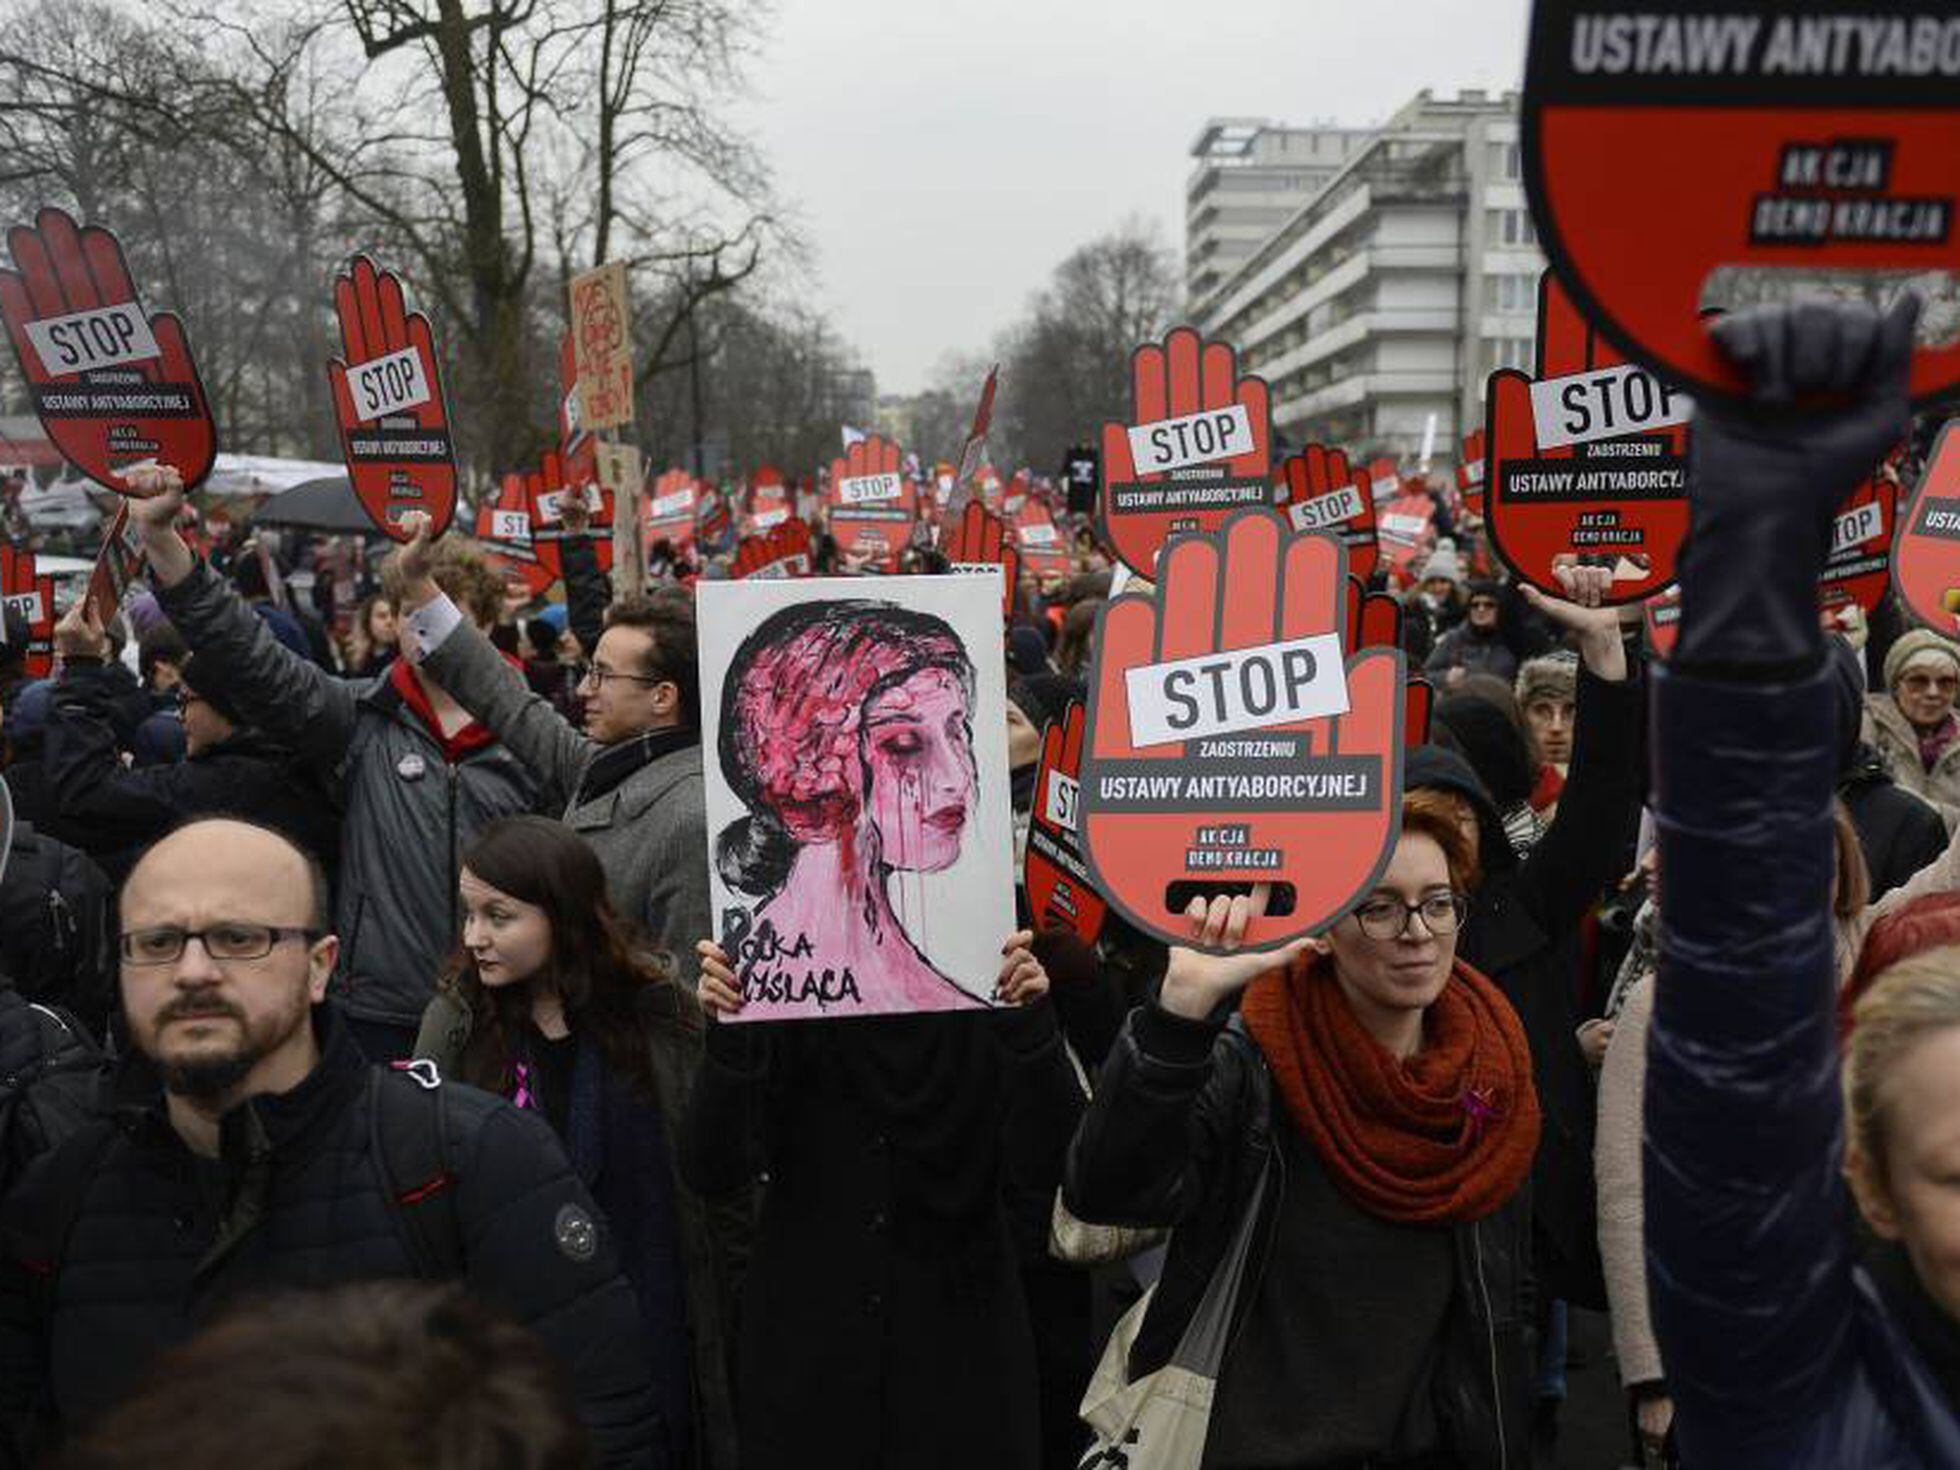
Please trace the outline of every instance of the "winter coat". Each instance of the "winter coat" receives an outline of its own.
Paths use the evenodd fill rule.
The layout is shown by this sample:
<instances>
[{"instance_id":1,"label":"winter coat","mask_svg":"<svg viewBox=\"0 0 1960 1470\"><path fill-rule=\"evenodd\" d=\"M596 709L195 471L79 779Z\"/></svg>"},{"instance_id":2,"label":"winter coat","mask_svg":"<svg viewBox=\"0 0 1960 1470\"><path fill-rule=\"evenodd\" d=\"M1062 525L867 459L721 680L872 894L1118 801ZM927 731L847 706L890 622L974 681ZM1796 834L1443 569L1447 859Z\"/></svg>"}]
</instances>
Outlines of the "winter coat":
<instances>
[{"instance_id":1,"label":"winter coat","mask_svg":"<svg viewBox=\"0 0 1960 1470\"><path fill-rule=\"evenodd\" d=\"M1960 1420L1868 1275L1856 1264L1853 1213L1841 1175L1845 1125L1836 1056L1837 985L1830 903L1834 864L1830 797L1838 763L1831 673L1827 670L1794 684L1734 684L1663 672L1656 688L1657 814L1666 891L1645 1093L1645 1215L1651 1307L1676 1409L1676 1430L1685 1463L1734 1470L1900 1470L1960 1464Z\"/></svg>"},{"instance_id":2,"label":"winter coat","mask_svg":"<svg viewBox=\"0 0 1960 1470\"><path fill-rule=\"evenodd\" d=\"M113 878L125 876L141 849L187 818L220 813L255 821L293 837L332 873L337 863L340 812L326 785L298 762L289 747L251 728L239 728L230 738L178 764L130 768L122 765L117 737L109 719L100 669L77 667L66 670L58 683L45 736L45 761L63 820L90 835L87 850L102 860Z\"/></svg>"},{"instance_id":3,"label":"winter coat","mask_svg":"<svg viewBox=\"0 0 1960 1470\"><path fill-rule=\"evenodd\" d=\"M800 1470L819 1463L863 1470L1034 1470L1040 1459L1034 1346L1008 1221L1022 1200L1052 1200L1083 1098L1047 1003L991 1014L708 1026L707 1057L684 1129L683 1177L707 1199L745 1188L764 1171L769 1176L742 1303L736 1395L744 1470ZM979 1159L986 1184L979 1211L956 1218L918 1206L889 1117L833 1069L829 1044L876 1027L963 1027L991 1081L976 1129L945 1138L936 1160Z\"/></svg>"},{"instance_id":4,"label":"winter coat","mask_svg":"<svg viewBox=\"0 0 1960 1470\"><path fill-rule=\"evenodd\" d=\"M1898 785L1872 747L1861 745L1849 769L1839 777L1838 792L1858 833L1874 899L1884 896L1938 857L1947 846L1947 829L1938 811L1925 800Z\"/></svg>"},{"instance_id":5,"label":"winter coat","mask_svg":"<svg viewBox=\"0 0 1960 1470\"><path fill-rule=\"evenodd\" d=\"M122 1398L156 1357L238 1300L275 1288L313 1289L417 1274L398 1207L391 1205L376 1149L369 1068L330 1005L313 1017L323 1052L316 1068L288 1093L252 1097L224 1116L217 1160L194 1156L168 1121L162 1097L140 1055L124 1068L114 1119L92 1125L37 1162L15 1190L0 1237L0 1411L17 1447L43 1405L64 1432L83 1428ZM547 1126L484 1092L443 1083L454 1220L468 1285L537 1333L563 1369L565 1385L607 1465L665 1468L631 1289L620 1274L610 1233ZM62 1156L85 1147L93 1153L78 1179Z\"/></svg>"},{"instance_id":6,"label":"winter coat","mask_svg":"<svg viewBox=\"0 0 1960 1470\"><path fill-rule=\"evenodd\" d=\"M600 797L578 801L579 788L593 759L607 749L570 726L466 620L423 658L422 670L493 732L537 778L540 808L562 811L562 819L593 847L605 870L613 906L620 915L643 926L653 945L672 954L683 986L692 991L699 974L694 944L714 933L707 874L708 850L699 743L657 757Z\"/></svg>"},{"instance_id":7,"label":"winter coat","mask_svg":"<svg viewBox=\"0 0 1960 1470\"><path fill-rule=\"evenodd\" d=\"M1473 628L1467 620L1456 625L1438 639L1423 666L1423 673L1436 683L1443 684L1450 669L1460 668L1467 674L1489 674L1511 684L1519 667L1517 656L1496 627L1483 633Z\"/></svg>"},{"instance_id":8,"label":"winter coat","mask_svg":"<svg viewBox=\"0 0 1960 1470\"><path fill-rule=\"evenodd\" d=\"M1606 887L1624 872L1640 814L1642 688L1637 676L1609 683L1580 668L1573 759L1556 817L1520 861L1479 783L1462 758L1426 747L1410 752L1404 786L1448 790L1467 798L1480 812L1482 878L1459 936L1457 956L1493 980L1516 1008L1528 1036L1544 1125L1532 1181L1541 1285L1550 1296L1600 1308L1606 1304L1597 1250L1595 1185L1592 1160L1596 1102L1593 1075L1577 1043L1578 927Z\"/></svg>"},{"instance_id":9,"label":"winter coat","mask_svg":"<svg viewBox=\"0 0 1960 1470\"><path fill-rule=\"evenodd\" d=\"M644 1234L628 1216L640 1199L646 1159L659 1152L668 1166L686 1303L685 1334L692 1356L694 1462L711 1470L734 1470L738 1463L728 1366L734 1332L735 1300L754 1232L755 1191L742 1189L723 1199L705 1202L678 1179L679 1129L701 1062L701 1012L692 994L674 983L661 988L659 1003L678 1007L685 1024L676 1030L659 1032L651 1053L661 1137L652 1144L611 1125L639 1110L574 1107L564 1144L584 1184L591 1190L621 1236L624 1273L637 1284L653 1267L634 1258L630 1244ZM468 1010L451 992L439 989L424 1016L413 1055L434 1061L444 1077L461 1076L473 1025ZM606 1095L625 1088L608 1073L602 1085ZM669 1324L648 1321L649 1331L664 1332ZM587 1061L582 1043L579 1066Z\"/></svg>"},{"instance_id":10,"label":"winter coat","mask_svg":"<svg viewBox=\"0 0 1960 1470\"><path fill-rule=\"evenodd\" d=\"M1888 692L1867 694L1861 738L1877 752L1879 758L1900 787L1927 800L1938 810L1950 833L1960 825L1960 739L1952 743L1939 755L1931 771L1926 770L1921 759L1917 732Z\"/></svg>"},{"instance_id":11,"label":"winter coat","mask_svg":"<svg viewBox=\"0 0 1960 1470\"><path fill-rule=\"evenodd\" d=\"M1275 1164L1236 1307L1239 1319L1257 1294L1286 1186L1274 1130L1296 1127L1275 1095L1263 1059L1241 1023L1187 1022L1152 1006L1133 1011L1104 1066L1069 1154L1063 1203L1083 1220L1139 1227L1173 1227L1163 1271L1128 1361L1132 1382L1167 1362L1246 1212L1269 1153ZM1430 1377L1435 1416L1462 1470L1521 1470L1530 1463L1531 1214L1527 1186L1492 1215L1452 1227L1455 1285Z\"/></svg>"},{"instance_id":12,"label":"winter coat","mask_svg":"<svg viewBox=\"0 0 1960 1470\"><path fill-rule=\"evenodd\" d=\"M217 681L219 695L253 726L289 744L314 771L340 771L345 806L334 924L342 949L332 992L355 1019L412 1028L418 1023L461 926L456 887L460 853L475 834L498 817L531 811L537 806L538 782L514 753L494 742L451 758L445 746L407 705L389 677L371 682L338 680L282 647L222 580L201 564L176 587L158 589L160 605L200 659L199 675Z\"/></svg>"}]
</instances>

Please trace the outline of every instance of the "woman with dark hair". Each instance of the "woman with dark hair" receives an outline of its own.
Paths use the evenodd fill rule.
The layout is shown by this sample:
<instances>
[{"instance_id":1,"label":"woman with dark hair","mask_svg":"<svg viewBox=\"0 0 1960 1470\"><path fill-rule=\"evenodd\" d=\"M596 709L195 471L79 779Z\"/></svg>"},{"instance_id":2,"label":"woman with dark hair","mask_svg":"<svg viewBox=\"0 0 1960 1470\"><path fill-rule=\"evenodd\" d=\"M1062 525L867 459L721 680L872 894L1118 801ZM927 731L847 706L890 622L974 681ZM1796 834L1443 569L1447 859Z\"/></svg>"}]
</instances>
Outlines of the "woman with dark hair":
<instances>
[{"instance_id":1,"label":"woman with dark hair","mask_svg":"<svg viewBox=\"0 0 1960 1470\"><path fill-rule=\"evenodd\" d=\"M732 1422L723 1359L731 1282L721 1256L740 1245L749 1211L739 1196L716 1221L676 1178L677 1131L698 1064L702 1018L693 997L675 982L671 956L640 951L610 906L603 867L587 843L560 822L528 814L493 822L464 850L459 883L464 919L461 951L424 1015L414 1054L435 1061L443 1074L499 1094L549 1120L614 1231L623 1267L639 1298L674 1465L686 1464L690 1438L699 1441L704 1465L733 1466Z\"/></svg>"},{"instance_id":2,"label":"woman with dark hair","mask_svg":"<svg viewBox=\"0 0 1960 1470\"><path fill-rule=\"evenodd\" d=\"M745 1288L738 1353L744 1470L819 1464L1029 1470L1040 1463L1035 1350L1016 1263L1041 1248L1065 1147L1083 1102L1047 1001L1048 979L1023 932L1003 943L992 1015L906 1014L759 1025L776 1011L754 991L752 944L736 960L703 940L701 998L709 1017L707 1059L685 1128L683 1176L710 1199L770 1179ZM751 813L718 835L715 855L725 882L754 901L750 931L794 948L807 939L826 967L849 966L868 1008L917 1012L985 1009L984 984L961 985L930 959L920 941L937 919L915 877L956 863L978 784L970 724L974 669L955 632L939 618L877 602L800 604L771 616L738 647L724 687L719 743L724 772Z\"/></svg>"},{"instance_id":3,"label":"woman with dark hair","mask_svg":"<svg viewBox=\"0 0 1960 1470\"><path fill-rule=\"evenodd\" d=\"M344 670L348 677L375 677L381 674L396 657L399 645L394 606L385 594L375 593L362 600L356 610L349 632Z\"/></svg>"},{"instance_id":4,"label":"woman with dark hair","mask_svg":"<svg viewBox=\"0 0 1960 1470\"><path fill-rule=\"evenodd\" d=\"M920 874L944 871L957 862L979 784L972 746L973 665L955 630L937 616L880 602L854 600L797 604L771 615L737 647L723 685L718 756L728 785L750 811L715 837L715 862L727 887L753 897L752 931L770 930L783 948L820 954L824 966L853 975L864 1012L979 1008L987 1002L943 973L919 942L931 923Z\"/></svg>"}]
</instances>

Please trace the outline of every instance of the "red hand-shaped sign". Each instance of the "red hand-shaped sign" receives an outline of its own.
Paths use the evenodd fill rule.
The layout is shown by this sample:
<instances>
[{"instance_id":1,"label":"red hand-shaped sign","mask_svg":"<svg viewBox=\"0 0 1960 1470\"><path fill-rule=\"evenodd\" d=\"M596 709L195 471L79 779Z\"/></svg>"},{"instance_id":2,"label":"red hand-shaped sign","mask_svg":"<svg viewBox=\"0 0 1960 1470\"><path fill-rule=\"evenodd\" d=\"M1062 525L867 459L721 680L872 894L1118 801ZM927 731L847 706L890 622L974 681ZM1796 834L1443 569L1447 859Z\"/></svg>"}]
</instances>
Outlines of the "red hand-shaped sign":
<instances>
[{"instance_id":1,"label":"red hand-shaped sign","mask_svg":"<svg viewBox=\"0 0 1960 1470\"><path fill-rule=\"evenodd\" d=\"M1486 466L1485 431L1478 429L1466 437L1463 443L1462 458L1457 468L1457 483L1464 507L1472 515L1481 518L1484 514L1484 491Z\"/></svg>"},{"instance_id":2,"label":"red hand-shaped sign","mask_svg":"<svg viewBox=\"0 0 1960 1470\"><path fill-rule=\"evenodd\" d=\"M1548 271L1541 279L1536 380L1509 368L1491 374L1487 394L1488 492L1486 514L1492 545L1516 574L1549 595L1563 595L1553 567L1569 558L1613 569L1609 604L1641 602L1673 581L1676 555L1687 528L1686 396L1626 361L1602 341Z\"/></svg>"},{"instance_id":3,"label":"red hand-shaped sign","mask_svg":"<svg viewBox=\"0 0 1960 1470\"><path fill-rule=\"evenodd\" d=\"M1402 647L1403 607L1394 595L1381 592L1367 592L1362 581L1351 572L1348 579L1348 630L1349 646L1356 649L1373 648L1396 650ZM1406 679L1404 709L1404 739L1407 746L1417 746L1428 742L1434 695L1432 686L1423 677L1411 675Z\"/></svg>"},{"instance_id":4,"label":"red hand-shaped sign","mask_svg":"<svg viewBox=\"0 0 1960 1470\"><path fill-rule=\"evenodd\" d=\"M653 480L643 504L643 516L648 546L663 538L677 549L692 544L696 536L698 511L702 495L702 486L688 471L672 468Z\"/></svg>"},{"instance_id":5,"label":"red hand-shaped sign","mask_svg":"<svg viewBox=\"0 0 1960 1470\"><path fill-rule=\"evenodd\" d=\"M979 500L971 500L945 543L945 553L955 573L985 572L999 567L1003 582L1003 614L1011 620L1020 571L1020 553L1001 516L989 510Z\"/></svg>"},{"instance_id":6,"label":"red hand-shaped sign","mask_svg":"<svg viewBox=\"0 0 1960 1470\"><path fill-rule=\"evenodd\" d=\"M1095 944L1105 920L1107 905L1090 881L1080 845L1080 774L1086 712L1080 702L1070 702L1063 719L1045 728L1025 857L1025 885L1036 928L1069 930L1086 943Z\"/></svg>"},{"instance_id":7,"label":"red hand-shaped sign","mask_svg":"<svg viewBox=\"0 0 1960 1470\"><path fill-rule=\"evenodd\" d=\"M63 456L89 477L118 492L129 493L120 471L135 463L152 460L176 468L188 489L202 482L214 461L216 438L213 420L181 323L173 312L146 313L135 291L120 244L108 230L94 225L79 229L69 214L52 207L39 210L34 227L15 226L7 237L15 269L0 272L0 313L45 431Z\"/></svg>"},{"instance_id":8,"label":"red hand-shaped sign","mask_svg":"<svg viewBox=\"0 0 1960 1470\"><path fill-rule=\"evenodd\" d=\"M1104 423L1101 513L1108 543L1137 575L1151 578L1157 556L1171 536L1186 531L1215 531L1234 511L1277 504L1270 477L1268 384L1257 376L1239 376L1235 349L1223 342L1203 343L1194 328L1171 329L1161 346L1150 342L1135 349L1132 359L1132 409L1128 423Z\"/></svg>"},{"instance_id":9,"label":"red hand-shaped sign","mask_svg":"<svg viewBox=\"0 0 1960 1470\"><path fill-rule=\"evenodd\" d=\"M903 454L899 445L875 434L851 445L847 453L832 461L827 496L831 534L844 554L874 557L877 570L888 573L897 571L899 554L910 544L916 511L916 487L902 471Z\"/></svg>"},{"instance_id":10,"label":"red hand-shaped sign","mask_svg":"<svg viewBox=\"0 0 1960 1470\"><path fill-rule=\"evenodd\" d=\"M422 313L408 311L400 278L392 271L379 269L367 255L359 255L335 283L335 302L345 355L330 362L329 373L345 460L356 495L377 527L398 541L407 539L399 523L407 510L424 510L434 521L432 534L441 535L453 518L456 496L456 471L437 359L428 321Z\"/></svg>"},{"instance_id":11,"label":"red hand-shaped sign","mask_svg":"<svg viewBox=\"0 0 1960 1470\"><path fill-rule=\"evenodd\" d=\"M1349 575L1366 582L1373 576L1380 555L1375 506L1366 475L1350 468L1345 453L1313 442L1282 465L1286 513L1295 530L1326 530L1338 533L1348 550Z\"/></svg>"},{"instance_id":12,"label":"red hand-shaped sign","mask_svg":"<svg viewBox=\"0 0 1960 1470\"><path fill-rule=\"evenodd\" d=\"M731 570L733 579L773 579L810 576L812 571L810 526L799 518L791 517L774 523L767 532L743 537L738 546Z\"/></svg>"},{"instance_id":13,"label":"red hand-shaped sign","mask_svg":"<svg viewBox=\"0 0 1960 1470\"><path fill-rule=\"evenodd\" d=\"M1402 654L1386 648L1344 652L1347 584L1344 547L1328 534L1292 534L1276 514L1252 511L1235 517L1218 533L1176 540L1164 554L1155 598L1127 593L1108 604L1099 624L1081 797L1084 843L1094 885L1138 927L1172 943L1189 943L1182 898L1227 883L1270 882L1289 890L1247 928L1248 945L1265 949L1324 927L1367 892L1389 860L1398 833L1405 709Z\"/></svg>"},{"instance_id":14,"label":"red hand-shaped sign","mask_svg":"<svg viewBox=\"0 0 1960 1470\"><path fill-rule=\"evenodd\" d=\"M1960 507L1960 419L1944 425L1926 462L1908 512L1900 518L1893 562L1900 593L1916 618L1951 638L1960 628ZM1834 550L1842 536L1833 534Z\"/></svg>"}]
</instances>

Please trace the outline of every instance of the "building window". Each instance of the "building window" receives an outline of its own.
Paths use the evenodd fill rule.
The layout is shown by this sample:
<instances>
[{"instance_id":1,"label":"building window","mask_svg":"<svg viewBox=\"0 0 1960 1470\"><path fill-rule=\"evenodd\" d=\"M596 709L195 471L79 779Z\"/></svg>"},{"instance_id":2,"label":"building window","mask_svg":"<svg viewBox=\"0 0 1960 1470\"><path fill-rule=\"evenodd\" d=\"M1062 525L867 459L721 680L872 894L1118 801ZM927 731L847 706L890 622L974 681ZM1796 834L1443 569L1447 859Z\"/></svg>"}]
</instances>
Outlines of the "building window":
<instances>
[{"instance_id":1,"label":"building window","mask_svg":"<svg viewBox=\"0 0 1960 1470\"><path fill-rule=\"evenodd\" d=\"M1486 373L1502 368L1512 368L1528 372L1534 370L1536 353L1534 340L1529 337L1504 336L1485 339Z\"/></svg>"},{"instance_id":2,"label":"building window","mask_svg":"<svg viewBox=\"0 0 1960 1470\"><path fill-rule=\"evenodd\" d=\"M1489 171L1493 178L1500 180L1518 180L1521 176L1521 145L1516 142L1493 142L1488 145Z\"/></svg>"},{"instance_id":3,"label":"building window","mask_svg":"<svg viewBox=\"0 0 1960 1470\"><path fill-rule=\"evenodd\" d=\"M1485 277L1485 304L1487 310L1499 312L1523 312L1534 311L1536 307L1537 281L1535 276L1511 273L1489 275Z\"/></svg>"},{"instance_id":4,"label":"building window","mask_svg":"<svg viewBox=\"0 0 1960 1470\"><path fill-rule=\"evenodd\" d=\"M1488 209L1486 213L1486 229L1487 243L1508 246L1536 246L1538 242L1534 226L1528 211L1521 209Z\"/></svg>"}]
</instances>

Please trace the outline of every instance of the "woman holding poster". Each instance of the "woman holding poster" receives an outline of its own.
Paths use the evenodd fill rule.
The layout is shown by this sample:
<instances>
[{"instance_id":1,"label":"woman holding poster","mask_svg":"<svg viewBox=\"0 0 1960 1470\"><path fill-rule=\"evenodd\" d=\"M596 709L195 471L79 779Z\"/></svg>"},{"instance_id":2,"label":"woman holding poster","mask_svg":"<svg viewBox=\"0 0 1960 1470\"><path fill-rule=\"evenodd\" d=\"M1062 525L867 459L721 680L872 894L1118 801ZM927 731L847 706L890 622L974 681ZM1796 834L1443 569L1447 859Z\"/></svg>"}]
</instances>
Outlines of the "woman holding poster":
<instances>
[{"instance_id":1,"label":"woman holding poster","mask_svg":"<svg viewBox=\"0 0 1960 1470\"><path fill-rule=\"evenodd\" d=\"M1159 999L1133 1012L1110 1054L1071 1152L1064 1202L1082 1220L1174 1228L1163 1273L1134 1333L1125 1366L1131 1383L1167 1363L1234 1239L1252 1218L1254 1249L1236 1301L1204 1441L1204 1467L1395 1465L1503 1470L1528 1464L1530 1222L1526 1184L1541 1125L1527 1042L1515 1012L1493 984L1456 957L1457 937L1477 875L1476 852L1442 797L1420 791L1404 798L1400 839L1377 886L1329 930L1276 952L1234 953L1259 896L1192 900L1191 935L1208 950L1173 948Z\"/></svg>"}]
</instances>

